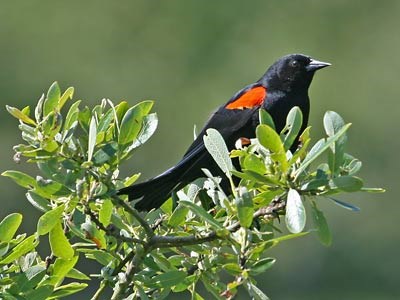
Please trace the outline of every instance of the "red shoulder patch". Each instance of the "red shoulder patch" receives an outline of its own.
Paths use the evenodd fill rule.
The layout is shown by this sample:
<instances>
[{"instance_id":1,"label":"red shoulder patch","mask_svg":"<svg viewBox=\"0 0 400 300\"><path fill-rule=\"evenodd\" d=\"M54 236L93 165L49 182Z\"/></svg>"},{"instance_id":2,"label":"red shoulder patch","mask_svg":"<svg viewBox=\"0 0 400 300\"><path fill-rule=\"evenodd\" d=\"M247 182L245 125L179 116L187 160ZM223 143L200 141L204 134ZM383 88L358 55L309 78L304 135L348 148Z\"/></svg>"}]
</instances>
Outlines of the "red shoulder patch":
<instances>
[{"instance_id":1,"label":"red shoulder patch","mask_svg":"<svg viewBox=\"0 0 400 300\"><path fill-rule=\"evenodd\" d=\"M253 88L246 92L238 98L226 106L227 109L237 109L252 108L256 106L258 106L262 104L265 98L267 93L265 88L261 86L258 86Z\"/></svg>"}]
</instances>

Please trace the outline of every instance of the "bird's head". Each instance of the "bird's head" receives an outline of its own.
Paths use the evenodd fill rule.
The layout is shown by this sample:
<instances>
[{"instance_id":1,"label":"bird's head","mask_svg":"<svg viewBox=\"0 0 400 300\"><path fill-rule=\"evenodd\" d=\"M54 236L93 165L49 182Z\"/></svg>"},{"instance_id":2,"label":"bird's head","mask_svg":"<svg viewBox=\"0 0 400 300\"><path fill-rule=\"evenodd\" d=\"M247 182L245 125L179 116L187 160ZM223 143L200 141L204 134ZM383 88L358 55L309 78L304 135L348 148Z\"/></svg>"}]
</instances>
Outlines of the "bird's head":
<instances>
[{"instance_id":1,"label":"bird's head","mask_svg":"<svg viewBox=\"0 0 400 300\"><path fill-rule=\"evenodd\" d=\"M283 57L276 61L267 71L259 81L270 91L275 90L288 92L301 89L306 91L311 83L315 71L331 65L332 64L312 59L311 57L301 54L291 54Z\"/></svg>"}]
</instances>

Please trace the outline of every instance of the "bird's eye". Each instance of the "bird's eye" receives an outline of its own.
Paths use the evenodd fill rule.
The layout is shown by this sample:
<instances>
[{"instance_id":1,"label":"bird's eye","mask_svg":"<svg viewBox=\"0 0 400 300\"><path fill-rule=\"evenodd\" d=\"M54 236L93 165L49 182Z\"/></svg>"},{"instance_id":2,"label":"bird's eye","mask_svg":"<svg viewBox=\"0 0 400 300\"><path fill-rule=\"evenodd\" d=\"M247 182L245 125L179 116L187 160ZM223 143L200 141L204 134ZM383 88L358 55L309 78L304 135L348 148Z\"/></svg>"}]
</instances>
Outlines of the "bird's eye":
<instances>
[{"instance_id":1,"label":"bird's eye","mask_svg":"<svg viewBox=\"0 0 400 300\"><path fill-rule=\"evenodd\" d=\"M293 67L297 67L299 63L297 60L294 60L290 62L290 66Z\"/></svg>"}]
</instances>

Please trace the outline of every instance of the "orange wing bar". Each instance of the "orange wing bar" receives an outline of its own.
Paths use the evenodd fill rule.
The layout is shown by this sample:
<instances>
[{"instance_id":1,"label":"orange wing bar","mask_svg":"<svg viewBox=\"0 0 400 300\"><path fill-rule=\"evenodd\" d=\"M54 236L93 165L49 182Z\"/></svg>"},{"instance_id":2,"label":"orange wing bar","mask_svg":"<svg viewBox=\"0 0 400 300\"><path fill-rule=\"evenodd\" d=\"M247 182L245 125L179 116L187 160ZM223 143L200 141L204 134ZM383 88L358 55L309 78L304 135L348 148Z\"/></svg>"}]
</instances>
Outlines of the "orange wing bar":
<instances>
[{"instance_id":1,"label":"orange wing bar","mask_svg":"<svg viewBox=\"0 0 400 300\"><path fill-rule=\"evenodd\" d=\"M265 88L261 86L259 86L251 89L242 95L237 99L230 103L225 107L228 109L237 109L252 108L256 106L258 106L262 104L265 98L267 93Z\"/></svg>"}]
</instances>

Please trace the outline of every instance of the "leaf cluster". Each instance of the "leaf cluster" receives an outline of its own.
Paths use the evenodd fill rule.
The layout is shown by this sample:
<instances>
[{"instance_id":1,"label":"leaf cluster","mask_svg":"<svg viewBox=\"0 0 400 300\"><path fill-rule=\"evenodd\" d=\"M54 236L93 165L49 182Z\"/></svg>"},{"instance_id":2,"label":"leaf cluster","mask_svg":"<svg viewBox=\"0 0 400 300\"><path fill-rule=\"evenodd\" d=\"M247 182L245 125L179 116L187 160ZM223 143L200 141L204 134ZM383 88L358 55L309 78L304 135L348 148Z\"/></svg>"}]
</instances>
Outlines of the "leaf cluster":
<instances>
[{"instance_id":1,"label":"leaf cluster","mask_svg":"<svg viewBox=\"0 0 400 300\"><path fill-rule=\"evenodd\" d=\"M27 190L26 199L43 214L38 220L36 232L27 238L25 234L14 236L23 218L18 214L7 215L0 224L0 295L5 299L56 299L78 292L87 286L86 281L96 277L101 283L92 299L100 299L105 290L112 289L112 299L162 299L173 293L190 292L192 299L206 299L209 295L201 295L198 288L202 284L214 299L232 299L240 288L245 288L252 299L268 299L257 285L256 276L268 270L276 261L268 255L268 250L283 241L302 236L314 230L324 245L331 245L332 237L323 213L318 207L319 201L326 199L351 210L359 210L354 206L332 197L339 194L359 191L378 192L383 190L365 188L361 179L356 176L362 162L345 152L349 125L336 112L327 112L324 117L326 136L312 145L310 135L310 126L301 132L302 116L300 108L294 107L287 117L285 129L277 133L271 115L260 109L260 124L256 130L256 137L246 146L241 145L229 152L220 133L210 128L204 137L205 146L230 182L232 194L226 195L220 185L222 179L204 169L204 178L200 178L172 196L161 208L147 213L139 213L127 200L115 194L119 188L133 184L140 177L138 173L126 178L119 178L119 166L134 154L134 150L144 144L157 128L157 115L151 112L153 101L143 101L131 107L124 101L116 105L105 99L92 109L81 107L81 100L70 103L75 91L70 87L62 94L56 82L39 100L31 117L29 106L21 110L7 106L9 113L18 119L24 143L14 147L16 162L23 160L37 165L38 175L34 177L19 171L6 171L2 173ZM99 270L90 276L79 271L76 267L78 260L92 259L100 265ZM51 250L44 258L35 248L44 239L48 240ZM313 222L306 231L307 217L310 212ZM242 168L235 170L233 160L238 160ZM283 215L288 232L279 224Z\"/></svg>"}]
</instances>

